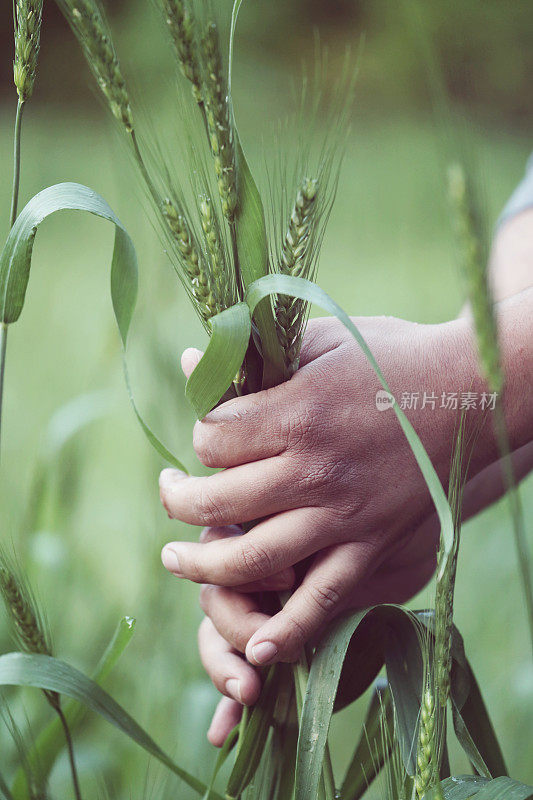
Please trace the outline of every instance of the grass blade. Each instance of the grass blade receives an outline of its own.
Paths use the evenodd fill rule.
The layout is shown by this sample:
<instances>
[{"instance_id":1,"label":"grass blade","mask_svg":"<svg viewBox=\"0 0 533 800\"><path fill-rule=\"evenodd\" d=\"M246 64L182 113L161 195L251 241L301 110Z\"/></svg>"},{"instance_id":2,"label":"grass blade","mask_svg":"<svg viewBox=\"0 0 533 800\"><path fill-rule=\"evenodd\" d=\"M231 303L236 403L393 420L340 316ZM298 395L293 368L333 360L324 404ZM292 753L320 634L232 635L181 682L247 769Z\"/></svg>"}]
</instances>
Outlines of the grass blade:
<instances>
[{"instance_id":1,"label":"grass blade","mask_svg":"<svg viewBox=\"0 0 533 800\"><path fill-rule=\"evenodd\" d=\"M206 793L207 786L178 765L162 750L142 727L108 694L94 681L66 663L48 656L12 653L0 656L0 686L29 686L65 695L76 700L106 720L126 735L180 778L202 797ZM213 800L221 800L220 795L214 794Z\"/></svg>"}]
</instances>

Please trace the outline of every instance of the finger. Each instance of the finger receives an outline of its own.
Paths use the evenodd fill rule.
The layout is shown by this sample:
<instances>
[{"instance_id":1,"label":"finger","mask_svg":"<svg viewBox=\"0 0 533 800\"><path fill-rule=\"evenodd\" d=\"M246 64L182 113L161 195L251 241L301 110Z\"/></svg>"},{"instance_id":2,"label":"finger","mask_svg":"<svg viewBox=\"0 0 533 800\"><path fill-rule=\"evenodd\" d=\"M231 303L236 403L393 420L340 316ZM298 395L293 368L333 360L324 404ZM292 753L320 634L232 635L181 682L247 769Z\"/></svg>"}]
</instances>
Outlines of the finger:
<instances>
[{"instance_id":1,"label":"finger","mask_svg":"<svg viewBox=\"0 0 533 800\"><path fill-rule=\"evenodd\" d=\"M224 640L237 650L243 653L250 638L269 619L268 615L261 612L257 603L250 594L243 594L235 590L207 584L202 586L200 597L200 604L205 614L211 621Z\"/></svg>"},{"instance_id":2,"label":"finger","mask_svg":"<svg viewBox=\"0 0 533 800\"><path fill-rule=\"evenodd\" d=\"M207 735L209 742L216 747L222 747L228 736L241 719L242 713L242 705L235 701L225 697L220 700L220 701L214 714Z\"/></svg>"},{"instance_id":3,"label":"finger","mask_svg":"<svg viewBox=\"0 0 533 800\"><path fill-rule=\"evenodd\" d=\"M287 382L281 386L230 400L222 404L212 411L203 419L195 424L193 434L193 445L200 460L208 467L228 467L276 456L286 449L291 438L293 426L298 427L301 416L300 410L302 406L301 393L295 393Z\"/></svg>"},{"instance_id":4,"label":"finger","mask_svg":"<svg viewBox=\"0 0 533 800\"><path fill-rule=\"evenodd\" d=\"M179 470L167 469L162 471L159 482L161 500L170 517L195 525L225 526L248 521L293 508L299 503L297 487L287 474L286 468L280 459L269 459L236 467L203 477L189 476ZM300 494L303 500L305 484L302 480Z\"/></svg>"},{"instance_id":5,"label":"finger","mask_svg":"<svg viewBox=\"0 0 533 800\"><path fill-rule=\"evenodd\" d=\"M259 696L261 685L258 673L237 654L233 650L230 644L218 633L211 620L205 618L199 627L198 638L200 656L204 667L215 687L224 695L244 705L253 704Z\"/></svg>"},{"instance_id":6,"label":"finger","mask_svg":"<svg viewBox=\"0 0 533 800\"><path fill-rule=\"evenodd\" d=\"M203 352L195 348L187 348L183 353L181 359L181 368L186 378L188 379L203 356Z\"/></svg>"},{"instance_id":7,"label":"finger","mask_svg":"<svg viewBox=\"0 0 533 800\"><path fill-rule=\"evenodd\" d=\"M232 537L204 544L184 542L167 543L162 552L162 560L165 567L176 576L197 582L226 586L237 586L271 576L297 563L327 545L335 529L333 516L324 509L306 508L286 512L261 522L241 537Z\"/></svg>"},{"instance_id":8,"label":"finger","mask_svg":"<svg viewBox=\"0 0 533 800\"><path fill-rule=\"evenodd\" d=\"M269 577L259 580L239 585L238 590L246 593L269 592L276 591L276 592L289 590L294 585L295 577L295 571L291 566ZM243 532L241 528L237 526L226 526L224 527L207 527L202 530L199 541L203 544L229 538L233 536L242 536Z\"/></svg>"},{"instance_id":9,"label":"finger","mask_svg":"<svg viewBox=\"0 0 533 800\"><path fill-rule=\"evenodd\" d=\"M320 554L306 576L302 584L290 598L282 610L266 622L251 638L246 647L246 656L251 664L262 665L279 661L293 661L297 659L304 645L328 622L342 610L344 603L367 573L372 569L372 563L375 557L375 546L361 543L354 543L347 545L338 545Z\"/></svg>"}]
</instances>

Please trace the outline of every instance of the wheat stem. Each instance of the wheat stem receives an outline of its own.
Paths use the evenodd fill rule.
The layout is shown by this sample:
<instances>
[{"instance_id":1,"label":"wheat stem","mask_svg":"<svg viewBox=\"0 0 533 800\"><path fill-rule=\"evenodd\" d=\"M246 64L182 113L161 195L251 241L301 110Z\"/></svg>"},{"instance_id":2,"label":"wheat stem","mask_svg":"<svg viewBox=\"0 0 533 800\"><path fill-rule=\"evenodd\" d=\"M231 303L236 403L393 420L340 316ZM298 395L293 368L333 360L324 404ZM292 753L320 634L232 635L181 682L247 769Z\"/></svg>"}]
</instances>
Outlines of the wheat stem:
<instances>
[{"instance_id":1,"label":"wheat stem","mask_svg":"<svg viewBox=\"0 0 533 800\"><path fill-rule=\"evenodd\" d=\"M511 454L507 428L501 404L497 401L493 414L495 429L500 453L502 457L501 463L505 488L511 516L517 553L528 617L531 645L533 651L533 592L531 576L530 554L527 542L523 509L519 490L516 483Z\"/></svg>"},{"instance_id":2,"label":"wheat stem","mask_svg":"<svg viewBox=\"0 0 533 800\"><path fill-rule=\"evenodd\" d=\"M472 189L460 165L456 165L449 171L449 188L456 219L456 227L462 250L463 271L465 275L477 342L480 365L491 392L500 395L504 385L504 376L501 368L496 319L494 314L493 303L487 279L488 248L484 247L479 217L475 205ZM514 538L527 613L532 652L533 648L533 589L530 556L520 501L512 468L508 435L504 416L499 397L494 412L496 435L502 461L505 484L509 500Z\"/></svg>"},{"instance_id":3,"label":"wheat stem","mask_svg":"<svg viewBox=\"0 0 533 800\"><path fill-rule=\"evenodd\" d=\"M74 792L76 800L82 800L81 792L75 758L72 736L67 720L59 704L55 708L63 728L67 749L73 784Z\"/></svg>"},{"instance_id":4,"label":"wheat stem","mask_svg":"<svg viewBox=\"0 0 533 800\"><path fill-rule=\"evenodd\" d=\"M24 101L19 98L17 105L14 133L14 148L13 171L13 180L10 219L10 227L12 227L16 220L18 211L18 205L20 181L21 161L21 140L22 120L24 105Z\"/></svg>"},{"instance_id":5,"label":"wheat stem","mask_svg":"<svg viewBox=\"0 0 533 800\"><path fill-rule=\"evenodd\" d=\"M4 382L6 359L8 325L3 322L0 325L0 446L1 444L2 422L3 406ZM0 456L1 454L1 446L0 448Z\"/></svg>"},{"instance_id":6,"label":"wheat stem","mask_svg":"<svg viewBox=\"0 0 533 800\"><path fill-rule=\"evenodd\" d=\"M18 204L20 183L21 163L21 140L23 111L25 102L19 95L15 120L13 154L14 152L13 167L13 179L10 218L10 228L12 228L16 220L18 213ZM5 370L7 350L7 340L8 326L3 320L0 324L0 457L1 455L1 444L3 403Z\"/></svg>"}]
</instances>

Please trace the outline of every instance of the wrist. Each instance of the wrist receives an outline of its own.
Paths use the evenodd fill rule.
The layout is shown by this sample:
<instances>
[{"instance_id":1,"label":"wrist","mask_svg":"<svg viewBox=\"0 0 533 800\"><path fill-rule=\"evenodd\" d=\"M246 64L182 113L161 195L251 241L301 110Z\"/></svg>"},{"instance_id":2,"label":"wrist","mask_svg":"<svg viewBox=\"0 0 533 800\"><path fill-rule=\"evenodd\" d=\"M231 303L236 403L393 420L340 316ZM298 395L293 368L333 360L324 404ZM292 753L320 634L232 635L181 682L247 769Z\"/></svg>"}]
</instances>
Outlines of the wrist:
<instances>
[{"instance_id":1,"label":"wrist","mask_svg":"<svg viewBox=\"0 0 533 800\"><path fill-rule=\"evenodd\" d=\"M504 414L511 450L519 449L533 441L533 290L529 289L503 301L495 306L504 386L503 392L495 398L495 402L500 404ZM500 454L495 435L491 411L494 404L494 397L482 376L478 358L476 339L469 315L441 325L433 326L432 335L435 345L435 358L440 370L462 395L471 391L472 407L468 409L467 424L469 430L479 430L471 465L471 475L476 474L499 458Z\"/></svg>"}]
</instances>

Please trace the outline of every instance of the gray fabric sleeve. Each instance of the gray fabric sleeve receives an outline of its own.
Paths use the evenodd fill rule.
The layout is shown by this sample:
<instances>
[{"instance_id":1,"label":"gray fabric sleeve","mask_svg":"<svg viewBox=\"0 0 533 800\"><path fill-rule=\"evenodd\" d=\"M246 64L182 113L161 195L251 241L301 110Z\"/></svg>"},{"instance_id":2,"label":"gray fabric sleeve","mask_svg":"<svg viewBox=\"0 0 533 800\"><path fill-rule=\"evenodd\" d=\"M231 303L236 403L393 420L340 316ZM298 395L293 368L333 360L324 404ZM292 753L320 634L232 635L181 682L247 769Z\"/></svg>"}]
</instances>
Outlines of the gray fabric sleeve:
<instances>
[{"instance_id":1,"label":"gray fabric sleeve","mask_svg":"<svg viewBox=\"0 0 533 800\"><path fill-rule=\"evenodd\" d=\"M522 181L515 190L505 207L498 220L497 226L499 226L508 219L533 206L533 153L528 160L526 170L526 174Z\"/></svg>"}]
</instances>

